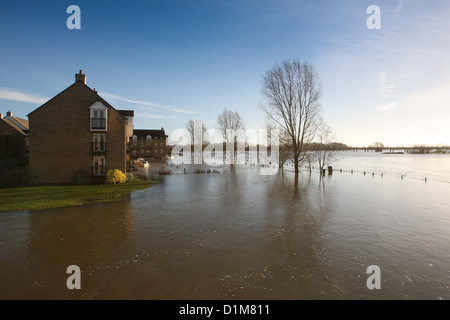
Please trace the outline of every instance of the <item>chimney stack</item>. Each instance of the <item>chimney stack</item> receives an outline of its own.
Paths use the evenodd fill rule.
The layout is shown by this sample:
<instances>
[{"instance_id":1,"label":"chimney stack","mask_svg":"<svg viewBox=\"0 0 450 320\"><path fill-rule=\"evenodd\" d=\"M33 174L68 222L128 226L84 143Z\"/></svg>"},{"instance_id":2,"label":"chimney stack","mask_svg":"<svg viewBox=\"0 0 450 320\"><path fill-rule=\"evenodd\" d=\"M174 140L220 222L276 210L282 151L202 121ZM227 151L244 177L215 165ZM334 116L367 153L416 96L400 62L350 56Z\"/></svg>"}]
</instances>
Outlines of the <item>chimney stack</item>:
<instances>
[{"instance_id":1,"label":"chimney stack","mask_svg":"<svg viewBox=\"0 0 450 320\"><path fill-rule=\"evenodd\" d=\"M75 82L81 81L82 82L85 84L86 84L86 75L84 74L83 73L81 69L79 74L75 74Z\"/></svg>"},{"instance_id":2,"label":"chimney stack","mask_svg":"<svg viewBox=\"0 0 450 320\"><path fill-rule=\"evenodd\" d=\"M4 114L0 113L0 119L3 119L3 115Z\"/></svg>"},{"instance_id":3,"label":"chimney stack","mask_svg":"<svg viewBox=\"0 0 450 320\"><path fill-rule=\"evenodd\" d=\"M8 118L9 117L12 117L12 112L9 110L7 113Z\"/></svg>"}]
</instances>

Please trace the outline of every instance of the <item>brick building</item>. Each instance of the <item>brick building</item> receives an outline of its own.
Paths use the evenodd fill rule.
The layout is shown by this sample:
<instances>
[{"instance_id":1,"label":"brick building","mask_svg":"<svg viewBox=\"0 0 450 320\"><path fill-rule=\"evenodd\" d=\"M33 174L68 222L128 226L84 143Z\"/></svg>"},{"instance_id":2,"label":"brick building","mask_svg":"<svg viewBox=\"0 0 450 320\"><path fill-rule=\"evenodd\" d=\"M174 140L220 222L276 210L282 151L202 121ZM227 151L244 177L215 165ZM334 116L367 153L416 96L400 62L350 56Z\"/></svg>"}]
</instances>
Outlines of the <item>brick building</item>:
<instances>
[{"instance_id":1,"label":"brick building","mask_svg":"<svg viewBox=\"0 0 450 320\"><path fill-rule=\"evenodd\" d=\"M15 160L21 162L25 162L28 156L28 131L29 125L27 120L13 116L12 112L8 111L5 117L0 112L0 158L11 160Z\"/></svg>"},{"instance_id":2,"label":"brick building","mask_svg":"<svg viewBox=\"0 0 450 320\"><path fill-rule=\"evenodd\" d=\"M167 151L168 137L165 133L164 127L159 130L151 130L137 129L133 130L133 135L130 139L128 147L130 158L133 159L141 158L148 159L164 159L167 155Z\"/></svg>"},{"instance_id":3,"label":"brick building","mask_svg":"<svg viewBox=\"0 0 450 320\"><path fill-rule=\"evenodd\" d=\"M77 173L101 180L108 169L118 169L125 172L127 145L133 131L133 120L134 112L130 110L117 110L102 98L97 92L86 85L86 77L80 69L80 73L75 75L75 83L29 114L29 161L30 171L37 176L37 183L71 183Z\"/></svg>"}]
</instances>

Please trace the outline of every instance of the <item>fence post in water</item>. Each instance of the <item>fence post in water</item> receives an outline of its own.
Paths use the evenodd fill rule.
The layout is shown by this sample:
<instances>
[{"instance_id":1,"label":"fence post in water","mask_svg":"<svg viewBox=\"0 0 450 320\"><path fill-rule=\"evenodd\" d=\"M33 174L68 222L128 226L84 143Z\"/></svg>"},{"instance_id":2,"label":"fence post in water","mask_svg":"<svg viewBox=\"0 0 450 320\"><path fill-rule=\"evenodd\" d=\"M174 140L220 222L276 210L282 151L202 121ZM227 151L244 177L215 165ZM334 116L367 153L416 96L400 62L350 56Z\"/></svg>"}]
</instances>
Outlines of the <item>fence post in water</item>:
<instances>
[{"instance_id":1,"label":"fence post in water","mask_svg":"<svg viewBox=\"0 0 450 320\"><path fill-rule=\"evenodd\" d=\"M401 175L401 180L403 180L403 175Z\"/></svg>"},{"instance_id":2,"label":"fence post in water","mask_svg":"<svg viewBox=\"0 0 450 320\"><path fill-rule=\"evenodd\" d=\"M427 177L425 177L425 183L427 183Z\"/></svg>"},{"instance_id":3,"label":"fence post in water","mask_svg":"<svg viewBox=\"0 0 450 320\"><path fill-rule=\"evenodd\" d=\"M332 166L328 166L328 175L332 175L333 171L333 170Z\"/></svg>"},{"instance_id":4,"label":"fence post in water","mask_svg":"<svg viewBox=\"0 0 450 320\"><path fill-rule=\"evenodd\" d=\"M353 170L351 170L351 174L353 174Z\"/></svg>"},{"instance_id":5,"label":"fence post in water","mask_svg":"<svg viewBox=\"0 0 450 320\"><path fill-rule=\"evenodd\" d=\"M383 173L381 173L381 177L383 177Z\"/></svg>"},{"instance_id":6,"label":"fence post in water","mask_svg":"<svg viewBox=\"0 0 450 320\"><path fill-rule=\"evenodd\" d=\"M372 172L372 176L374 176L374 172Z\"/></svg>"},{"instance_id":7,"label":"fence post in water","mask_svg":"<svg viewBox=\"0 0 450 320\"><path fill-rule=\"evenodd\" d=\"M366 173L366 172L364 171L363 173L365 177Z\"/></svg>"},{"instance_id":8,"label":"fence post in water","mask_svg":"<svg viewBox=\"0 0 450 320\"><path fill-rule=\"evenodd\" d=\"M342 169L340 169L340 173L342 173Z\"/></svg>"},{"instance_id":9,"label":"fence post in water","mask_svg":"<svg viewBox=\"0 0 450 320\"><path fill-rule=\"evenodd\" d=\"M184 175L186 172L186 168L184 168Z\"/></svg>"}]
</instances>

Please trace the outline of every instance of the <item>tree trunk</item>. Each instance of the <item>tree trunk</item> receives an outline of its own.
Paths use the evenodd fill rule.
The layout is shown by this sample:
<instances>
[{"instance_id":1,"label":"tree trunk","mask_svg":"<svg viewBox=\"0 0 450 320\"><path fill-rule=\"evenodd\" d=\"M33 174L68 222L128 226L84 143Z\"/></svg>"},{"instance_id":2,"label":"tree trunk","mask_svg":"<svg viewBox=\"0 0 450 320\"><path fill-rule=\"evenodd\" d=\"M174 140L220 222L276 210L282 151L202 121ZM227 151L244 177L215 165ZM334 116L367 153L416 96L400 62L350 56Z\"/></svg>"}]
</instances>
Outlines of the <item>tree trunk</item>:
<instances>
[{"instance_id":1,"label":"tree trunk","mask_svg":"<svg viewBox=\"0 0 450 320\"><path fill-rule=\"evenodd\" d=\"M294 158L294 162L295 174L298 175L299 171L299 166L298 155L295 155Z\"/></svg>"}]
</instances>

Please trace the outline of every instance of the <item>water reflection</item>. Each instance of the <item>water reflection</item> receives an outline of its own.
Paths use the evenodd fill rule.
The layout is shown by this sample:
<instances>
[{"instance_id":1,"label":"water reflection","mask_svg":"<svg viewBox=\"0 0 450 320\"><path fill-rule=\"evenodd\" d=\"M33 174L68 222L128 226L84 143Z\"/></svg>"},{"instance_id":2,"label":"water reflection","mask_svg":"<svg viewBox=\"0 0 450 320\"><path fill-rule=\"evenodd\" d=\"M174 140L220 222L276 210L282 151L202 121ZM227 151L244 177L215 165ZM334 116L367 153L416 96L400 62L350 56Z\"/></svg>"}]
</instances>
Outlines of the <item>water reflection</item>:
<instances>
[{"instance_id":1,"label":"water reflection","mask_svg":"<svg viewBox=\"0 0 450 320\"><path fill-rule=\"evenodd\" d=\"M133 219L130 206L130 196L124 196L117 202L105 204L97 204L79 207L45 210L27 215L28 225L28 231L26 236L19 240L25 250L21 255L20 263L14 260L1 260L0 265L8 277L2 276L2 285L1 298L87 298L93 289L90 285L83 286L83 291L68 291L65 285L67 277L66 270L69 265L74 264L79 266L83 272L83 281L90 277L93 273L114 262L119 258L118 253L127 248L129 238L133 231ZM88 284L89 280L82 283Z\"/></svg>"},{"instance_id":2,"label":"water reflection","mask_svg":"<svg viewBox=\"0 0 450 320\"><path fill-rule=\"evenodd\" d=\"M161 177L161 183L134 193L116 202L27 213L0 214L0 278L2 285L0 298L163 299L368 299L449 298L448 279L450 260L448 203L441 195L450 191L448 184L404 182L399 179L368 179L362 175L336 175L320 178L317 174L301 173L297 181L292 173L280 171L276 176L261 176L257 167L235 166L235 172L228 170L221 174L180 174ZM82 291L66 290L66 267L71 264L80 265L82 272ZM382 290L371 291L366 288L366 268L374 263L382 269Z\"/></svg>"}]
</instances>

